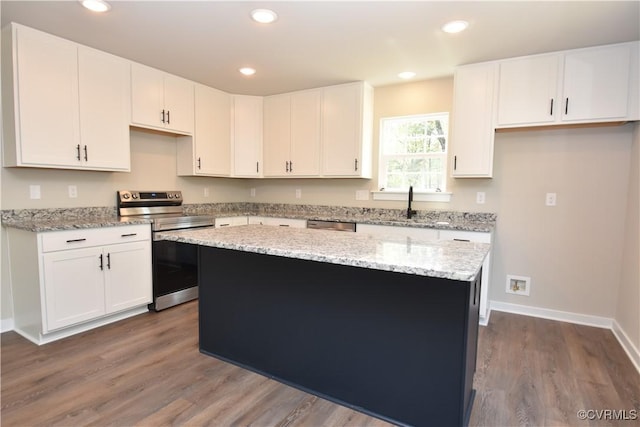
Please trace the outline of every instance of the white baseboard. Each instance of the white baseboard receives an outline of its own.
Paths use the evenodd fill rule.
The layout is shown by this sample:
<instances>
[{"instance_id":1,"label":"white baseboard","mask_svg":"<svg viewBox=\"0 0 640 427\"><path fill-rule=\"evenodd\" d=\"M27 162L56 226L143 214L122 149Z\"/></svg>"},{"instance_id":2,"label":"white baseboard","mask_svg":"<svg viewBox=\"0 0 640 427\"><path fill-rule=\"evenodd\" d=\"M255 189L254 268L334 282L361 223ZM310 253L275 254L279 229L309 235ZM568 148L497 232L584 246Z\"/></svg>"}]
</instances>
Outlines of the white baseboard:
<instances>
[{"instance_id":1,"label":"white baseboard","mask_svg":"<svg viewBox=\"0 0 640 427\"><path fill-rule=\"evenodd\" d=\"M620 326L615 319L603 317L549 309L527 306L496 301L490 301L490 310L500 311L523 315L548 319L583 325L610 329L625 351L636 369L640 372L640 350L636 348L626 333Z\"/></svg>"},{"instance_id":2,"label":"white baseboard","mask_svg":"<svg viewBox=\"0 0 640 427\"><path fill-rule=\"evenodd\" d=\"M10 318L6 319L1 319L0 326L0 333L2 333L14 330L14 323L13 318Z\"/></svg>"},{"instance_id":3,"label":"white baseboard","mask_svg":"<svg viewBox=\"0 0 640 427\"><path fill-rule=\"evenodd\" d=\"M633 343L625 332L614 318L612 330L614 334L638 371L640 374L640 351Z\"/></svg>"},{"instance_id":4,"label":"white baseboard","mask_svg":"<svg viewBox=\"0 0 640 427\"><path fill-rule=\"evenodd\" d=\"M603 328L611 329L613 324L613 319L603 317L549 309L521 305L496 301L491 301L490 307L492 311L500 311L560 321Z\"/></svg>"}]
</instances>

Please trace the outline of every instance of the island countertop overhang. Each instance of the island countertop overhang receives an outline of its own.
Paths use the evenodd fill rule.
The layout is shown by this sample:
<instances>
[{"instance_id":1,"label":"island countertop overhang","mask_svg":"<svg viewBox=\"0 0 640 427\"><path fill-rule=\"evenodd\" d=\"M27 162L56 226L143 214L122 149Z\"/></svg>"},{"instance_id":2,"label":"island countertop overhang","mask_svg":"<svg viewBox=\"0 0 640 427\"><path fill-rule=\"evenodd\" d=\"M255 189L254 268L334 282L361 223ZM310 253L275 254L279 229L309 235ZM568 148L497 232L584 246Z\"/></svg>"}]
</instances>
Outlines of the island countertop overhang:
<instances>
[{"instance_id":1,"label":"island countertop overhang","mask_svg":"<svg viewBox=\"0 0 640 427\"><path fill-rule=\"evenodd\" d=\"M337 264L378 270L463 281L471 281L475 279L490 249L490 244L467 242L403 238L319 230L286 228L261 225L249 225L227 228L204 228L181 231L171 231L156 233L155 239L167 240L212 247Z\"/></svg>"}]
</instances>

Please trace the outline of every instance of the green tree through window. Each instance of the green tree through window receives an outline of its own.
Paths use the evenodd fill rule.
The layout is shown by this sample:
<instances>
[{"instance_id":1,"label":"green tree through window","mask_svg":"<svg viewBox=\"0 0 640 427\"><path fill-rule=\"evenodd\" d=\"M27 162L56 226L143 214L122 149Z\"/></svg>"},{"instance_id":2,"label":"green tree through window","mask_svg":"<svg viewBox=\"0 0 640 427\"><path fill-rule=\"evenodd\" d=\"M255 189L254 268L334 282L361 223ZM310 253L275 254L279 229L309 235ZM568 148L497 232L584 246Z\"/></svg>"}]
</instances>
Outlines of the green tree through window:
<instances>
[{"instance_id":1,"label":"green tree through window","mask_svg":"<svg viewBox=\"0 0 640 427\"><path fill-rule=\"evenodd\" d=\"M381 119L380 142L379 182L381 187L391 191L396 190L405 191L412 185L416 191L445 191L446 179L448 129L449 113L430 114L385 118Z\"/></svg>"}]
</instances>

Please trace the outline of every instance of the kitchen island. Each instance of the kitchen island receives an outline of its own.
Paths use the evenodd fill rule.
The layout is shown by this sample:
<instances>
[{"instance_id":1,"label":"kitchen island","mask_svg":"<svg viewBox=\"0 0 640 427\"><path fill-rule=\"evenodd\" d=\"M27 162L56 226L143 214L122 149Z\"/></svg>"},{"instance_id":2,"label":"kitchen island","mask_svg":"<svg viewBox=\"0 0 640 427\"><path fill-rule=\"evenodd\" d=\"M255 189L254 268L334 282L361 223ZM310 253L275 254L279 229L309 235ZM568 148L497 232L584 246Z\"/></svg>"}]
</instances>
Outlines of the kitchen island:
<instances>
[{"instance_id":1,"label":"kitchen island","mask_svg":"<svg viewBox=\"0 0 640 427\"><path fill-rule=\"evenodd\" d=\"M490 245L456 241L425 241L305 229L293 229L255 225L221 229L206 229L161 233L158 238L199 245L200 328L200 350L204 353L230 362L333 401L401 425L464 425L468 423L474 396L472 384L476 358L481 267Z\"/></svg>"}]
</instances>

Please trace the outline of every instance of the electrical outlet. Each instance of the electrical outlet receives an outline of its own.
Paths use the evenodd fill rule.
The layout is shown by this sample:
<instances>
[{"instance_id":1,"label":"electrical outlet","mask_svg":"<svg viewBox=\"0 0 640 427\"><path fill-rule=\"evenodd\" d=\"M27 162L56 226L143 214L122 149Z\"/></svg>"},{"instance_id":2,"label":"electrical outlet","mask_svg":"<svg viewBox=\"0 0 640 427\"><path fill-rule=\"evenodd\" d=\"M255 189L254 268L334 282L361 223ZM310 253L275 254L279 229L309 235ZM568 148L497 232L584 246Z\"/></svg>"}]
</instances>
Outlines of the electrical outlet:
<instances>
[{"instance_id":1,"label":"electrical outlet","mask_svg":"<svg viewBox=\"0 0 640 427\"><path fill-rule=\"evenodd\" d=\"M204 187L204 197L209 197L210 193L209 194L209 189L208 187Z\"/></svg>"},{"instance_id":2,"label":"electrical outlet","mask_svg":"<svg viewBox=\"0 0 640 427\"><path fill-rule=\"evenodd\" d=\"M40 185L30 185L29 188L30 195L30 199L41 199L41 189Z\"/></svg>"},{"instance_id":3,"label":"electrical outlet","mask_svg":"<svg viewBox=\"0 0 640 427\"><path fill-rule=\"evenodd\" d=\"M556 193L546 193L546 195L545 202L546 206L556 206Z\"/></svg>"},{"instance_id":4,"label":"electrical outlet","mask_svg":"<svg viewBox=\"0 0 640 427\"><path fill-rule=\"evenodd\" d=\"M530 277L510 275L507 275L506 286L506 292L508 293L526 296L529 296L530 293L531 279Z\"/></svg>"},{"instance_id":5,"label":"electrical outlet","mask_svg":"<svg viewBox=\"0 0 640 427\"><path fill-rule=\"evenodd\" d=\"M356 190L356 200L369 200L369 191L367 190Z\"/></svg>"},{"instance_id":6,"label":"electrical outlet","mask_svg":"<svg viewBox=\"0 0 640 427\"><path fill-rule=\"evenodd\" d=\"M295 197L298 199L302 198L301 197L301 189L296 189L295 192Z\"/></svg>"},{"instance_id":7,"label":"electrical outlet","mask_svg":"<svg viewBox=\"0 0 640 427\"><path fill-rule=\"evenodd\" d=\"M78 195L77 190L77 186L75 185L69 185L68 188L68 197L71 198L77 198Z\"/></svg>"},{"instance_id":8,"label":"electrical outlet","mask_svg":"<svg viewBox=\"0 0 640 427\"><path fill-rule=\"evenodd\" d=\"M251 188L250 191L250 197L256 197L256 190L255 188Z\"/></svg>"},{"instance_id":9,"label":"electrical outlet","mask_svg":"<svg viewBox=\"0 0 640 427\"><path fill-rule=\"evenodd\" d=\"M477 192L476 195L476 203L479 204L484 204L485 202L485 192Z\"/></svg>"}]
</instances>

